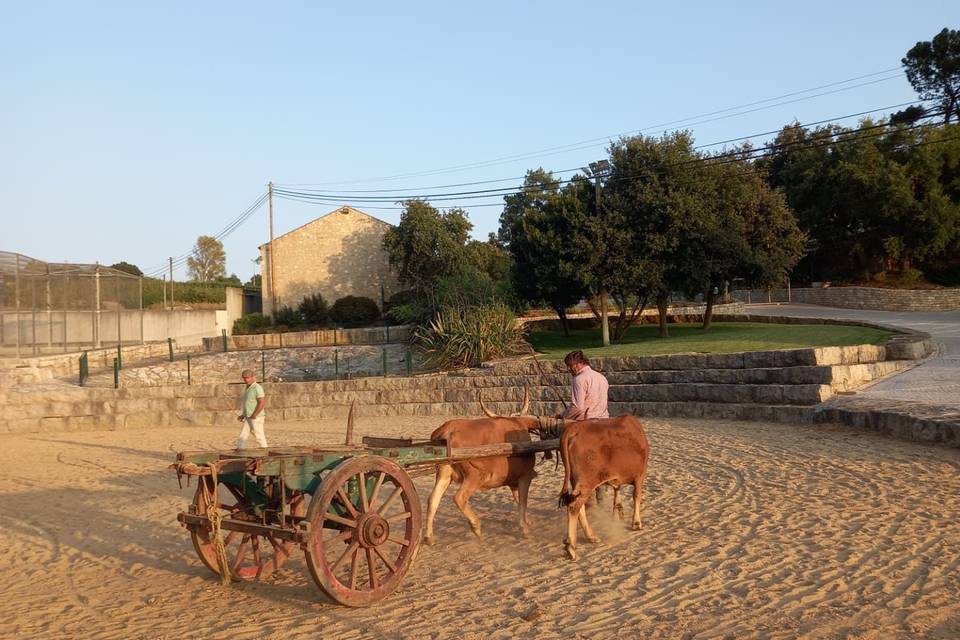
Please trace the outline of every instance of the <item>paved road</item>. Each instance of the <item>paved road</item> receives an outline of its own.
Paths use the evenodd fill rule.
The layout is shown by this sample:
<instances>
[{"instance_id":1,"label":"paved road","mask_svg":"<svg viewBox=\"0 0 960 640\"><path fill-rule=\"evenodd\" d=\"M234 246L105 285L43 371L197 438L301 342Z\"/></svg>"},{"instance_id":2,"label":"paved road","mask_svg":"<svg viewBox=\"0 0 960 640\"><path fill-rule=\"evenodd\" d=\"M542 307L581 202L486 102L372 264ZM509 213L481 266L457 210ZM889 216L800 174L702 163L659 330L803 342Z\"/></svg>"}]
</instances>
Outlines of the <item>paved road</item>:
<instances>
[{"instance_id":1,"label":"paved road","mask_svg":"<svg viewBox=\"0 0 960 640\"><path fill-rule=\"evenodd\" d=\"M832 308L800 304L761 304L747 306L746 311L751 314L846 319L852 319L892 326L904 327L929 333L941 346L940 353L913 369L871 386L857 394L858 396L917 402L928 404L960 407L960 311L940 312L891 312Z\"/></svg>"}]
</instances>

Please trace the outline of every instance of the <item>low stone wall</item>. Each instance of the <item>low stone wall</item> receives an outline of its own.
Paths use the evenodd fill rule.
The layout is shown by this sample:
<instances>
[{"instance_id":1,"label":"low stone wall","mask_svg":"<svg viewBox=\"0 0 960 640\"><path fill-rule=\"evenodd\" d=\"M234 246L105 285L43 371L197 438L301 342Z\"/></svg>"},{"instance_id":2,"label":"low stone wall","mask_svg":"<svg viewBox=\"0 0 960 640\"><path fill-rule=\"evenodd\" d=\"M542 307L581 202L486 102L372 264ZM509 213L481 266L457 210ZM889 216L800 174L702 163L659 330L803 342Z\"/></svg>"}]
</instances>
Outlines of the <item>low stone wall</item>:
<instances>
[{"instance_id":1,"label":"low stone wall","mask_svg":"<svg viewBox=\"0 0 960 640\"><path fill-rule=\"evenodd\" d=\"M381 346L359 345L332 347L303 347L252 351L248 350L199 355L190 359L189 381L194 385L229 383L239 380L241 371L248 368L253 370L258 380L273 382L289 382L330 379L339 376L347 378L388 374L402 375L407 373L407 346L402 344L391 344ZM122 387L188 385L188 365L186 359L120 371L120 383Z\"/></svg>"},{"instance_id":2,"label":"low stone wall","mask_svg":"<svg viewBox=\"0 0 960 640\"><path fill-rule=\"evenodd\" d=\"M784 303L789 302L841 308L894 311L948 311L960 309L960 288L932 290L908 290L861 287L829 287L827 288L804 288L761 290L736 290L731 293L738 300L745 303Z\"/></svg>"},{"instance_id":3,"label":"low stone wall","mask_svg":"<svg viewBox=\"0 0 960 640\"><path fill-rule=\"evenodd\" d=\"M357 328L351 329L339 328L292 332L242 335L227 336L228 350L266 349L301 346L332 346L365 344L369 345L409 341L411 334L411 327L405 325ZM222 337L203 338L204 351L223 351L223 341Z\"/></svg>"},{"instance_id":4,"label":"low stone wall","mask_svg":"<svg viewBox=\"0 0 960 640\"><path fill-rule=\"evenodd\" d=\"M814 410L814 421L820 423L838 423L886 434L904 440L960 446L960 412L956 408L921 404L909 402L871 398L853 398L836 398Z\"/></svg>"},{"instance_id":5,"label":"low stone wall","mask_svg":"<svg viewBox=\"0 0 960 640\"><path fill-rule=\"evenodd\" d=\"M33 358L8 358L0 359L0 387L41 382L59 377L79 374L79 353L67 353L69 354L41 356ZM161 356L167 355L169 351L168 342L164 342L122 347L122 357L125 363L131 363ZM86 350L90 370L113 368L113 360L117 355L116 348ZM175 343L176 353L189 353L199 351L199 346L182 346Z\"/></svg>"},{"instance_id":6,"label":"low stone wall","mask_svg":"<svg viewBox=\"0 0 960 640\"><path fill-rule=\"evenodd\" d=\"M667 319L669 323L701 322L707 305L692 304L680 306L667 306ZM562 329L557 315L548 316L522 317L518 318L518 324L525 325L528 331L553 331ZM592 313L575 313L567 315L569 327L576 329L598 327L601 321ZM729 314L744 313L745 305L739 301L731 303L714 305L713 314ZM659 313L657 309L648 307L643 310L635 320L634 324L650 324L659 322ZM615 321L615 315L611 312L608 317L611 323Z\"/></svg>"}]
</instances>

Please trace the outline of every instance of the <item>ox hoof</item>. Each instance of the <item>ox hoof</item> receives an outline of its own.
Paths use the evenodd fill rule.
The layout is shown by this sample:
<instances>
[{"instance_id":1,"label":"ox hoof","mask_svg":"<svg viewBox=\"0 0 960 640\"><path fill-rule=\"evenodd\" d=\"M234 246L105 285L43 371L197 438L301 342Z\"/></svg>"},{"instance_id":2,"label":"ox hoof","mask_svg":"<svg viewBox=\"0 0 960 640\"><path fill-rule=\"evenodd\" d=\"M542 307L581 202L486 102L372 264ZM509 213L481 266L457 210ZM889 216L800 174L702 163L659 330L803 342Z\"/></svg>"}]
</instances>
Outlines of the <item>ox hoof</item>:
<instances>
[{"instance_id":1,"label":"ox hoof","mask_svg":"<svg viewBox=\"0 0 960 640\"><path fill-rule=\"evenodd\" d=\"M566 542L565 547L566 553L569 559L574 561L578 560L578 555L576 551L575 547Z\"/></svg>"},{"instance_id":2,"label":"ox hoof","mask_svg":"<svg viewBox=\"0 0 960 640\"><path fill-rule=\"evenodd\" d=\"M614 512L617 519L621 521L625 520L625 515L623 507L621 505L617 505Z\"/></svg>"},{"instance_id":3,"label":"ox hoof","mask_svg":"<svg viewBox=\"0 0 960 640\"><path fill-rule=\"evenodd\" d=\"M642 524L640 521L636 521L632 523L632 530L635 531L640 531L642 528Z\"/></svg>"},{"instance_id":4,"label":"ox hoof","mask_svg":"<svg viewBox=\"0 0 960 640\"><path fill-rule=\"evenodd\" d=\"M433 536L425 536L423 540L424 544L433 546L435 542L435 537Z\"/></svg>"},{"instance_id":5,"label":"ox hoof","mask_svg":"<svg viewBox=\"0 0 960 640\"><path fill-rule=\"evenodd\" d=\"M475 524L471 524L471 529L474 535L478 537L482 537L481 532L481 527L479 524L473 525Z\"/></svg>"},{"instance_id":6,"label":"ox hoof","mask_svg":"<svg viewBox=\"0 0 960 640\"><path fill-rule=\"evenodd\" d=\"M599 537L595 536L585 536L586 541L592 544L596 544L600 542L600 541Z\"/></svg>"}]
</instances>

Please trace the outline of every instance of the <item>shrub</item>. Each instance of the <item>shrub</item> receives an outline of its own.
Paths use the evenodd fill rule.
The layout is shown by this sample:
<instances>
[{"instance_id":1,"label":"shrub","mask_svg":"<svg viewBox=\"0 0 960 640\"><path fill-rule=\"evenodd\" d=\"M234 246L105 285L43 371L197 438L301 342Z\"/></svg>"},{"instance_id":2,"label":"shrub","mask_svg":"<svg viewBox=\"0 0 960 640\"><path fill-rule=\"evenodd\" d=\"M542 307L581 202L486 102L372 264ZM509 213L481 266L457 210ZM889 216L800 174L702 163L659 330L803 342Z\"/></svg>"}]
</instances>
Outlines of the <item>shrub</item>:
<instances>
[{"instance_id":1,"label":"shrub","mask_svg":"<svg viewBox=\"0 0 960 640\"><path fill-rule=\"evenodd\" d=\"M305 323L311 325L325 325L329 320L329 307L326 301L321 294L317 293L305 297L300 303L297 310L299 314Z\"/></svg>"},{"instance_id":2,"label":"shrub","mask_svg":"<svg viewBox=\"0 0 960 640\"><path fill-rule=\"evenodd\" d=\"M393 322L400 324L419 324L430 316L429 307L423 303L423 297L411 290L405 290L392 295L385 303L384 315Z\"/></svg>"},{"instance_id":3,"label":"shrub","mask_svg":"<svg viewBox=\"0 0 960 640\"><path fill-rule=\"evenodd\" d=\"M379 318L380 312L376 303L371 298L360 296L346 296L337 300L330 309L330 317L335 323L345 326L363 326L368 325Z\"/></svg>"},{"instance_id":4,"label":"shrub","mask_svg":"<svg viewBox=\"0 0 960 640\"><path fill-rule=\"evenodd\" d=\"M238 335L264 333L267 328L271 326L270 318L259 313L254 313L242 317L235 320L233 327L233 333Z\"/></svg>"},{"instance_id":5,"label":"shrub","mask_svg":"<svg viewBox=\"0 0 960 640\"><path fill-rule=\"evenodd\" d=\"M476 366L484 361L525 352L527 348L521 329L517 327L514 316L506 306L499 304L488 306L464 308L460 307L446 307L426 326L417 328L414 333L414 339L425 353L424 363L428 366L435 366L441 368L458 368Z\"/></svg>"},{"instance_id":6,"label":"shrub","mask_svg":"<svg viewBox=\"0 0 960 640\"><path fill-rule=\"evenodd\" d=\"M303 321L298 311L288 306L282 306L277 312L274 317L274 326L296 327L302 325Z\"/></svg>"}]
</instances>

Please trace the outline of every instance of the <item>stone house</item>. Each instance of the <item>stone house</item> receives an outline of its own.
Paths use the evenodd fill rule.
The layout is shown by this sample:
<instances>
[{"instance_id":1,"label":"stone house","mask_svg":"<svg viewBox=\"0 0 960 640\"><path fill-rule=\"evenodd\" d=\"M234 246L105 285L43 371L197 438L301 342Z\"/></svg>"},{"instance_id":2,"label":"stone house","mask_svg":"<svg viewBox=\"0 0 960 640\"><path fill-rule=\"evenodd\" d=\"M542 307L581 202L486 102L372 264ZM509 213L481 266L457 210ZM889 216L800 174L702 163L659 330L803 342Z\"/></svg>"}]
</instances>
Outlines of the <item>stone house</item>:
<instances>
[{"instance_id":1,"label":"stone house","mask_svg":"<svg viewBox=\"0 0 960 640\"><path fill-rule=\"evenodd\" d=\"M386 300L401 288L382 245L384 235L392 225L351 207L343 206L274 239L274 256L270 256L270 243L260 245L261 269L264 297L264 314L270 314L284 306L296 307L306 295L320 293L329 304L346 295L366 296L381 304L381 289ZM271 308L272 286L276 286L276 298Z\"/></svg>"}]
</instances>

